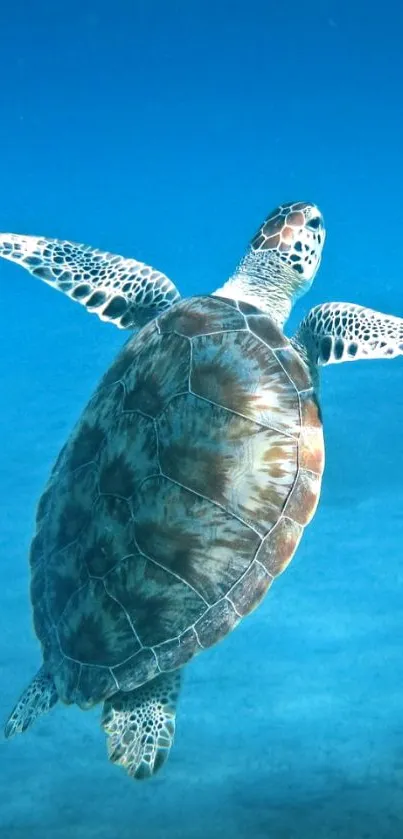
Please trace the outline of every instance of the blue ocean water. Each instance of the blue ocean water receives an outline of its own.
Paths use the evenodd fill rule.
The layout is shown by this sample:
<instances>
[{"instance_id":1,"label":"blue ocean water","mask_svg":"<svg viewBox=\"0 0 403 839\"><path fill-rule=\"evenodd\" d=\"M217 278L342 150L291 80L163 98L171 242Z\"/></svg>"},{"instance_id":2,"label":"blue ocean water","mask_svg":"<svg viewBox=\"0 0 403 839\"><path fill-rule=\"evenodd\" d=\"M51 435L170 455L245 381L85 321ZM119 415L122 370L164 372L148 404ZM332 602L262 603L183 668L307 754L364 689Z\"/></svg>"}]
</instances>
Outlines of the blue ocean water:
<instances>
[{"instance_id":1,"label":"blue ocean water","mask_svg":"<svg viewBox=\"0 0 403 839\"><path fill-rule=\"evenodd\" d=\"M0 64L2 83L0 230L67 238L140 259L168 273L184 295L210 291L226 280L264 216L282 200L313 200L321 207L329 231L321 270L309 295L300 301L287 328L290 332L309 307L326 300L352 301L402 316L401 206L403 187L402 39L403 13L399 4L312 0L309 4L235 0L128 0L55 3L17 0L2 10ZM321 394L325 425L327 461L321 503L294 560L256 612L222 643L189 666L179 714L176 742L168 764L152 783L136 784L108 762L97 713L57 708L22 737L0 744L0 836L5 839L127 839L146 835L150 839L217 839L227 832L237 839L398 839L403 833L403 738L402 497L403 360L337 365L323 370ZM56 455L100 377L126 336L7 262L0 263L1 347L0 566L0 714L3 719L39 665L39 650L31 625L27 555L37 501Z\"/></svg>"}]
</instances>

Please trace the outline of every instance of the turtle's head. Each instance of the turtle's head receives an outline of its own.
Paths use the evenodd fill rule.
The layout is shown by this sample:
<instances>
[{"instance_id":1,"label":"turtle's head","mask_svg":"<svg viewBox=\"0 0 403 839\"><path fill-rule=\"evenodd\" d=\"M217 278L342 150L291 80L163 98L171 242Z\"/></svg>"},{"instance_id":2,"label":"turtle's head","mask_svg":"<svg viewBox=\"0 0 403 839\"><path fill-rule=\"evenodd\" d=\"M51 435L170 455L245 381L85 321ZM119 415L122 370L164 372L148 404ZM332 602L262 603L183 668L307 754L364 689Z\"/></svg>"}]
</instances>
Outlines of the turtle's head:
<instances>
[{"instance_id":1,"label":"turtle's head","mask_svg":"<svg viewBox=\"0 0 403 839\"><path fill-rule=\"evenodd\" d=\"M251 241L244 257L238 265L235 272L222 288L218 289L215 294L244 301L255 306L270 315L281 327L288 317L294 302L310 288L320 264L325 237L325 229L322 215L317 207L313 204L302 202L282 204L267 217Z\"/></svg>"},{"instance_id":2,"label":"turtle's head","mask_svg":"<svg viewBox=\"0 0 403 839\"><path fill-rule=\"evenodd\" d=\"M307 291L311 285L319 267L326 234L322 214L314 204L299 202L283 204L271 213L265 220L252 240L250 246L252 251L271 262L277 260L293 269L297 276L298 281L293 298L299 297Z\"/></svg>"}]
</instances>

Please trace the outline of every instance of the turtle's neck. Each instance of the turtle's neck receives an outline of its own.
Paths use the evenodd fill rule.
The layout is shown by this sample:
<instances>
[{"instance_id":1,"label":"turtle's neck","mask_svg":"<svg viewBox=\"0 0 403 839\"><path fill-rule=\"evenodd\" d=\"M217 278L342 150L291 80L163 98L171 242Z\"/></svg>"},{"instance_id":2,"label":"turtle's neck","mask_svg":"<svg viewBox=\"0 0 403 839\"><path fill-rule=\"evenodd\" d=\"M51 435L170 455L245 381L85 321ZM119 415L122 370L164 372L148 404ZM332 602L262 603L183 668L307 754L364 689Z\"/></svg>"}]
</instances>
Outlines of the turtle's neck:
<instances>
[{"instance_id":1,"label":"turtle's neck","mask_svg":"<svg viewBox=\"0 0 403 839\"><path fill-rule=\"evenodd\" d=\"M267 251L256 251L250 250L238 265L234 273L221 288L215 291L214 295L235 299L255 306L268 315L282 328L289 316L293 303L305 290L300 287L304 284L297 272Z\"/></svg>"}]
</instances>

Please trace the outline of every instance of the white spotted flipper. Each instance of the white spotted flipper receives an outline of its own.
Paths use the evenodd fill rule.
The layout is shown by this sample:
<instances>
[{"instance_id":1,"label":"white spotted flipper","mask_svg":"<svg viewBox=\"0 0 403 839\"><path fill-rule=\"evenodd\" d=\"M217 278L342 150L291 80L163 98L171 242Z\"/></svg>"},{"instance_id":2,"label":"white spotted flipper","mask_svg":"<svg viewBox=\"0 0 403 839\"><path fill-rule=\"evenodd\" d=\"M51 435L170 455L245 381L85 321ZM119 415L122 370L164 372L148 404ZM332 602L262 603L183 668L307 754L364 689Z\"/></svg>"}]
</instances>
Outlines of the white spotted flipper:
<instances>
[{"instance_id":1,"label":"white spotted flipper","mask_svg":"<svg viewBox=\"0 0 403 839\"><path fill-rule=\"evenodd\" d=\"M166 761L174 739L176 707L180 688L180 671L173 671L159 676L133 691L129 692L120 691L105 701L101 724L108 737L107 745L109 760L123 767L130 776L136 779L145 779L155 774Z\"/></svg>"},{"instance_id":2,"label":"white spotted flipper","mask_svg":"<svg viewBox=\"0 0 403 839\"><path fill-rule=\"evenodd\" d=\"M10 738L19 733L26 731L35 721L40 716L48 712L58 700L58 696L53 679L49 673L42 667L23 693L20 698L9 717L5 726L4 733L6 738Z\"/></svg>"},{"instance_id":3,"label":"white spotted flipper","mask_svg":"<svg viewBox=\"0 0 403 839\"><path fill-rule=\"evenodd\" d=\"M333 302L315 306L302 321L295 336L293 343L300 347L305 347L314 364L323 366L329 364L366 359L389 359L403 355L403 318L382 313L356 304Z\"/></svg>"},{"instance_id":4,"label":"white spotted flipper","mask_svg":"<svg viewBox=\"0 0 403 839\"><path fill-rule=\"evenodd\" d=\"M0 235L0 256L21 265L32 274L87 307L90 312L96 313L101 320L111 322L121 329L133 329L144 325L180 299L180 295L176 287L164 274L141 262L98 250L88 246L62 240L4 233Z\"/></svg>"}]
</instances>

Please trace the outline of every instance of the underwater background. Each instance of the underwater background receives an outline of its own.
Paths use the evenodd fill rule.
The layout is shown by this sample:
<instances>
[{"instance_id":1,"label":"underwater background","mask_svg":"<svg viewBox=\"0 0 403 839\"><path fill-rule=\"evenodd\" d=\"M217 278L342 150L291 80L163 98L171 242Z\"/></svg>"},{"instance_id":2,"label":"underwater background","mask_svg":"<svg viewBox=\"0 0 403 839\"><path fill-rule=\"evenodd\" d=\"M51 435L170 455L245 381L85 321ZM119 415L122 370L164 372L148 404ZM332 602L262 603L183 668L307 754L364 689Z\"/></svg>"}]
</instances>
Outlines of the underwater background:
<instances>
[{"instance_id":1,"label":"underwater background","mask_svg":"<svg viewBox=\"0 0 403 839\"><path fill-rule=\"evenodd\" d=\"M311 292L299 302L287 327L288 334L313 304L330 300L356 302L402 316L403 103L403 6L390 0L375 5L360 1L160 0L36 2L16 0L1 9L0 230L72 239L151 263L172 278L184 296L214 290L228 277L263 218L280 202L306 200L320 205L328 231L321 269ZM201 839L231 836L235 839L397 839L403 835L403 487L403 359L331 366L322 372L321 398L324 415L327 459L321 503L292 564L273 587L261 606L227 639L188 666L178 717L176 741L167 765L152 782L136 783L108 762L98 712L58 707L21 737L0 744L0 839ZM98 381L127 336L9 263L0 262L0 681L0 715L3 720L40 664L40 651L32 629L27 558L36 504L54 459Z\"/></svg>"}]
</instances>

